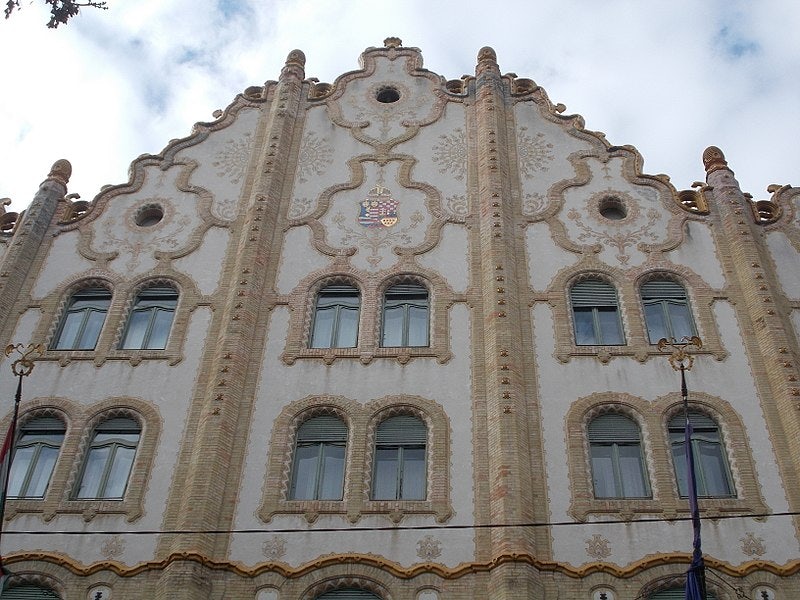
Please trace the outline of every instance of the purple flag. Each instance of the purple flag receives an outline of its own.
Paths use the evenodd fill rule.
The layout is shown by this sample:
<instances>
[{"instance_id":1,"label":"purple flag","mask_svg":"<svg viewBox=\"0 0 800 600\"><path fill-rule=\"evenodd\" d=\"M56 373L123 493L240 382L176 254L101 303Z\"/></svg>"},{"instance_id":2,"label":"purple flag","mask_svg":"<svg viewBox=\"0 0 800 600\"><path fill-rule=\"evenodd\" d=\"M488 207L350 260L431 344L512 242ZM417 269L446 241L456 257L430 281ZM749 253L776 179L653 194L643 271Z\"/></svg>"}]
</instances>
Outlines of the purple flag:
<instances>
[{"instance_id":1,"label":"purple flag","mask_svg":"<svg viewBox=\"0 0 800 600\"><path fill-rule=\"evenodd\" d=\"M685 428L685 443L687 467L687 479L690 511L693 527L693 551L692 560L687 575L685 594L685 600L706 600L705 571L701 547L701 523L699 514L695 468L694 463L694 454L692 444L692 436L693 430L687 410Z\"/></svg>"}]
</instances>

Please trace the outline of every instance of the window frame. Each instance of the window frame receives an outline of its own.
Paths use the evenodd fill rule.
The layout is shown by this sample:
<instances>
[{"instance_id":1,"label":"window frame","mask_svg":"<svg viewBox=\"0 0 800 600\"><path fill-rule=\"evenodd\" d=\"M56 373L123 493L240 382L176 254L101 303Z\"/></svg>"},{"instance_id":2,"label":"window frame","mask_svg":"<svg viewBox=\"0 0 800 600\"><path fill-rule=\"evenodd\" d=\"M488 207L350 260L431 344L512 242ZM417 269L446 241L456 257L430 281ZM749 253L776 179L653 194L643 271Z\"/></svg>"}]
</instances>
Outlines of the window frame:
<instances>
[{"instance_id":1,"label":"window frame","mask_svg":"<svg viewBox=\"0 0 800 600\"><path fill-rule=\"evenodd\" d=\"M342 283L343 284L330 284L320 289L316 294L313 317L310 330L309 341L309 349L358 348L361 311L361 293L358 287L354 285ZM333 309L333 316L330 337L327 343L316 343L317 327L321 311ZM355 334L351 344L341 344L340 338L343 311L354 310L355 314ZM321 307L319 302L326 297L336 298L337 302L333 302L329 305ZM355 304L347 304L344 298L355 298Z\"/></svg>"},{"instance_id":2,"label":"window frame","mask_svg":"<svg viewBox=\"0 0 800 600\"><path fill-rule=\"evenodd\" d=\"M60 319L59 324L50 346L50 350L57 351L94 351L96 347L106 323L113 298L113 291L101 285L91 285L83 287L71 294L68 302ZM73 342L69 347L60 345L68 323L72 316L83 312ZM92 344L78 344L83 338L92 315L102 313L102 322L96 332ZM98 301L95 306L91 304L78 309L73 308L75 304L82 301L88 301L92 299L100 299L105 300L105 306L101 308Z\"/></svg>"},{"instance_id":3,"label":"window frame","mask_svg":"<svg viewBox=\"0 0 800 600\"><path fill-rule=\"evenodd\" d=\"M693 429L691 441L694 460L694 467L698 498L737 499L738 495L730 467L726 446L718 422L704 412L689 408L689 419ZM667 426L669 451L672 459L675 485L681 499L688 499L688 477L684 467L684 476L682 480L679 471L679 462L686 466L685 445L685 418L683 412L677 412L669 418ZM704 447L713 447L716 454L715 458L722 468L718 478L725 481L728 492L721 494L708 493L708 482L710 478L702 461L703 454L700 450ZM707 439L696 439L699 431ZM684 448L681 455L676 453L680 448ZM716 440L711 439L711 434L715 434ZM683 490L681 485L683 480Z\"/></svg>"},{"instance_id":4,"label":"window frame","mask_svg":"<svg viewBox=\"0 0 800 600\"><path fill-rule=\"evenodd\" d=\"M91 437L82 460L80 472L76 480L71 500L84 501L120 501L124 500L131 481L142 440L142 428L140 423L130 416L108 417L98 423L92 430ZM99 454L100 449L110 447L108 454L102 461L102 467L97 487L97 494L90 496L83 496L81 491L87 476L87 469L94 454ZM118 465L119 449L133 449L133 454L130 459L121 493L113 496L108 495L114 469ZM98 442L98 435L119 436L133 436L135 432L136 438L135 443L122 437L103 439ZM119 460L125 461L124 457Z\"/></svg>"},{"instance_id":5,"label":"window frame","mask_svg":"<svg viewBox=\"0 0 800 600\"><path fill-rule=\"evenodd\" d=\"M646 500L652 498L652 489L646 463L640 425L630 416L617 412L608 412L594 416L587 425L587 439L589 446L590 469L594 498L598 500L617 499L629 499ZM619 450L621 446L638 448L638 473L643 495L630 495L625 491L627 478L620 462ZM597 476L597 471L595 467L595 448L611 448L611 466L614 480L613 486L616 495L598 495ZM606 424L606 431L593 432L591 427L601 421L610 421L615 420L620 422ZM622 431L623 427L629 427L628 431ZM623 418L627 423L622 424Z\"/></svg>"},{"instance_id":6,"label":"window frame","mask_svg":"<svg viewBox=\"0 0 800 600\"><path fill-rule=\"evenodd\" d=\"M297 428L291 468L292 473L288 493L288 499L292 501L340 501L344 500L345 481L348 458L348 443L349 431L346 423L340 417L333 415L321 415L317 414L308 418ZM297 498L297 483L300 475L299 458L299 449L302 444L307 444L307 447L317 446L316 464L314 470L314 488L312 497ZM341 455L341 470L338 485L339 492L338 497L332 498L321 497L325 482L326 458L325 450L329 447L342 448ZM301 440L301 436L305 435L302 428L311 426L314 420L320 421L327 420L331 426L333 420L337 421L341 427L340 431L321 434L315 431L317 439ZM319 423L316 428L320 428Z\"/></svg>"},{"instance_id":7,"label":"window frame","mask_svg":"<svg viewBox=\"0 0 800 600\"><path fill-rule=\"evenodd\" d=\"M146 287L137 291L134 297L127 317L123 333L118 350L134 351L139 350L166 350L169 344L180 298L180 294L177 288L170 284L164 283ZM158 346L151 346L153 332L156 327L156 321L160 312L166 312L171 314L163 344ZM149 313L140 344L135 346L128 341L135 315ZM139 302L146 302L149 296L155 298L168 296L172 306L162 306L154 304L138 309Z\"/></svg>"},{"instance_id":8,"label":"window frame","mask_svg":"<svg viewBox=\"0 0 800 600\"><path fill-rule=\"evenodd\" d=\"M623 346L627 344L619 300L618 290L614 285L605 279L598 277L587 277L573 283L569 288L569 298L573 327L573 339L576 346ZM611 313L615 314L614 324L620 341L605 341L603 323L601 317L602 313ZM592 329L592 341L582 341L582 335L579 331L579 314L590 314Z\"/></svg>"},{"instance_id":9,"label":"window frame","mask_svg":"<svg viewBox=\"0 0 800 600\"><path fill-rule=\"evenodd\" d=\"M431 312L430 291L428 287L420 282L397 282L387 287L383 293L383 300L381 308L380 348L430 348L430 326ZM413 316L411 309L423 310L425 315L425 344L412 344L410 342L411 323ZM387 344L387 312L400 308L400 344ZM414 302L414 300L422 300L424 294L424 302Z\"/></svg>"},{"instance_id":10,"label":"window frame","mask_svg":"<svg viewBox=\"0 0 800 600\"><path fill-rule=\"evenodd\" d=\"M639 286L639 295L647 338L651 345L656 344L662 338L679 340L697 335L697 329L688 296L685 286L671 278L662 277L648 279ZM648 307L660 307L660 316L663 323L664 334L656 339L651 334L651 320L648 316ZM683 307L685 314L685 319L689 325L690 331L677 336L673 324L673 307ZM658 285L661 289L653 290Z\"/></svg>"},{"instance_id":11,"label":"window frame","mask_svg":"<svg viewBox=\"0 0 800 600\"><path fill-rule=\"evenodd\" d=\"M425 501L428 497L428 427L424 420L416 415L399 414L386 417L376 426L372 466L372 476L370 490L370 499L374 501ZM410 468L406 468L406 452L413 450L422 450L422 458L421 483L422 497L404 497L408 486L405 486L406 480L414 476ZM384 461L395 465L394 497L380 497L376 495L379 487L378 481L382 478L380 466ZM393 460L387 461L381 459L378 454L383 450L396 450ZM386 431L391 425L398 429L394 431ZM414 429L409 430L409 424L414 420Z\"/></svg>"},{"instance_id":12,"label":"window frame","mask_svg":"<svg viewBox=\"0 0 800 600\"><path fill-rule=\"evenodd\" d=\"M63 421L57 417L39 416L30 419L21 426L19 436L15 444L8 484L8 498L16 500L42 500L46 497L64 445L67 429ZM45 484L41 494L30 494L29 486L35 475L39 470L42 447L48 447L56 450L56 455L49 468ZM20 485L19 493L14 493L13 489L15 472L19 468L18 455L21 448L34 447L33 455L28 463ZM35 437L60 435L61 439L56 447L54 443L41 439L33 439L28 445L24 441L26 434Z\"/></svg>"}]
</instances>

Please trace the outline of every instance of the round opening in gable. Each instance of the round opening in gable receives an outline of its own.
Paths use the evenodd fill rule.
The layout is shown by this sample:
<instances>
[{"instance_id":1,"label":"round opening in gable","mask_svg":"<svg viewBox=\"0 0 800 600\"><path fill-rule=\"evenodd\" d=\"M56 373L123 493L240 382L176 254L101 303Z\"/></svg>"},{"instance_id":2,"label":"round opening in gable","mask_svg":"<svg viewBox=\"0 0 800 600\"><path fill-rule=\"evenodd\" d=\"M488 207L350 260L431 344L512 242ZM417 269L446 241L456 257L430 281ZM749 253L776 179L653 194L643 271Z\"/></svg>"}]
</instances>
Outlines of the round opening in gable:
<instances>
[{"instance_id":1,"label":"round opening in gable","mask_svg":"<svg viewBox=\"0 0 800 600\"><path fill-rule=\"evenodd\" d=\"M400 94L398 90L392 87L385 87L380 89L379 89L376 95L376 100L382 103L392 103L398 101L400 98Z\"/></svg>"},{"instance_id":2,"label":"round opening in gable","mask_svg":"<svg viewBox=\"0 0 800 600\"><path fill-rule=\"evenodd\" d=\"M609 220L623 220L627 215L627 211L623 201L616 197L606 197L601 200L599 204L599 211L600 215Z\"/></svg>"},{"instance_id":3,"label":"round opening in gable","mask_svg":"<svg viewBox=\"0 0 800 600\"><path fill-rule=\"evenodd\" d=\"M164 212L161 206L157 205L148 205L143 207L136 213L135 222L139 227L150 227L155 225L161 221L164 216Z\"/></svg>"}]
</instances>

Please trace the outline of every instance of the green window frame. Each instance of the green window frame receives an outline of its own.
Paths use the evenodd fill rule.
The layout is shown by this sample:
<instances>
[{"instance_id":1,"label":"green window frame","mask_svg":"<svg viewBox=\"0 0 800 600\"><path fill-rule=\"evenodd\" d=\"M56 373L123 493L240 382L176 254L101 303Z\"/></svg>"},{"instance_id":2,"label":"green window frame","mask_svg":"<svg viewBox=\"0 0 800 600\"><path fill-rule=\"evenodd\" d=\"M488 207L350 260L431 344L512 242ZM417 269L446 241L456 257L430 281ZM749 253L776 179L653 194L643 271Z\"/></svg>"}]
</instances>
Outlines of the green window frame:
<instances>
[{"instance_id":1,"label":"green window frame","mask_svg":"<svg viewBox=\"0 0 800 600\"><path fill-rule=\"evenodd\" d=\"M141 426L131 417L117 417L103 421L96 426L92 434L92 439L86 454L74 499L81 500L122 500L125 494L134 463L141 434Z\"/></svg>"},{"instance_id":2,"label":"green window frame","mask_svg":"<svg viewBox=\"0 0 800 600\"><path fill-rule=\"evenodd\" d=\"M351 348L357 346L360 309L360 294L357 287L349 285L330 285L320 290L316 298L310 348Z\"/></svg>"},{"instance_id":3,"label":"green window frame","mask_svg":"<svg viewBox=\"0 0 800 600\"><path fill-rule=\"evenodd\" d=\"M167 344L178 300L178 292L172 286L158 286L144 289L138 293L130 313L120 349L165 349Z\"/></svg>"},{"instance_id":4,"label":"green window frame","mask_svg":"<svg viewBox=\"0 0 800 600\"><path fill-rule=\"evenodd\" d=\"M108 289L96 286L82 289L74 293L71 297L67 308L61 320L51 348L55 350L94 350L102 330L111 301L113 295Z\"/></svg>"},{"instance_id":5,"label":"green window frame","mask_svg":"<svg viewBox=\"0 0 800 600\"><path fill-rule=\"evenodd\" d=\"M640 288L640 293L648 336L650 343L655 345L662 338L680 340L686 337L696 336L696 329L685 288L680 284L672 280L659 279L646 282Z\"/></svg>"},{"instance_id":6,"label":"green window frame","mask_svg":"<svg viewBox=\"0 0 800 600\"><path fill-rule=\"evenodd\" d=\"M583 280L574 284L570 290L570 299L572 308L575 339L576 345L624 345L625 343L616 289L608 282L596 278Z\"/></svg>"},{"instance_id":7,"label":"green window frame","mask_svg":"<svg viewBox=\"0 0 800 600\"><path fill-rule=\"evenodd\" d=\"M588 429L593 486L595 498L647 498L652 497L645 463L639 426L633 419L619 413L608 413L594 418L589 424Z\"/></svg>"},{"instance_id":8,"label":"green window frame","mask_svg":"<svg viewBox=\"0 0 800 600\"><path fill-rule=\"evenodd\" d=\"M66 430L64 423L56 417L39 417L27 421L21 428L19 438L15 445L8 485L8 498L44 499L60 452Z\"/></svg>"},{"instance_id":9,"label":"green window frame","mask_svg":"<svg viewBox=\"0 0 800 600\"><path fill-rule=\"evenodd\" d=\"M429 347L429 322L430 312L428 288L420 284L406 283L392 286L385 291L382 314L381 341L381 347Z\"/></svg>"},{"instance_id":10,"label":"green window frame","mask_svg":"<svg viewBox=\"0 0 800 600\"><path fill-rule=\"evenodd\" d=\"M376 433L371 498L375 500L425 500L427 492L427 426L419 417L408 415L398 415L386 419L378 425Z\"/></svg>"},{"instance_id":11,"label":"green window frame","mask_svg":"<svg viewBox=\"0 0 800 600\"><path fill-rule=\"evenodd\" d=\"M698 497L715 497L728 498L736 495L724 445L718 425L711 417L696 411L689 411L689 420L693 429L691 444L692 443ZM687 464L685 450L685 419L682 411L671 418L668 425L674 469L680 496L684 498L688 497Z\"/></svg>"},{"instance_id":12,"label":"green window frame","mask_svg":"<svg viewBox=\"0 0 800 600\"><path fill-rule=\"evenodd\" d=\"M289 496L291 500L342 500L345 468L348 431L347 427L339 417L324 415L308 419L297 430L292 469L292 478Z\"/></svg>"}]
</instances>

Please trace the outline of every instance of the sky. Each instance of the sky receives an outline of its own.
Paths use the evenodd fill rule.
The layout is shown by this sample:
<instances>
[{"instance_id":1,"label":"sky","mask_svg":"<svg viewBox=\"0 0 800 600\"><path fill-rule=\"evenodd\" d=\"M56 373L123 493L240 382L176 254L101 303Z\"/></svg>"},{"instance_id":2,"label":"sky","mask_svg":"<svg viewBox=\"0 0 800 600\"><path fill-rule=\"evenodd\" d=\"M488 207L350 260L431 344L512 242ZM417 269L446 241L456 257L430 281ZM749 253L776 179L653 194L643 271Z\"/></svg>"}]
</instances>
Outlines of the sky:
<instances>
[{"instance_id":1,"label":"sky","mask_svg":"<svg viewBox=\"0 0 800 600\"><path fill-rule=\"evenodd\" d=\"M68 191L90 201L106 184L127 183L129 163L142 153L157 154L173 139L188 136L195 122L215 120L211 113L228 105L244 88L277 79L288 53L297 47L307 55L306 75L328 83L358 66L359 53L393 35L423 52L424 67L451 80L474 72L478 50L484 46L494 47L502 73L513 72L544 87L553 103L565 103L568 114L582 114L587 129L604 132L611 145L634 145L644 157L644 173L668 175L679 190L704 179L702 151L711 144L721 147L743 190L765 200L769 183L800 185L800 2L793 0L497 0L493 2L318 0L108 0L108 11L85 8L70 23L53 31L45 26L48 16L43 0L23 0L21 9L0 24L0 198L11 198L10 211L24 210L56 159L67 158L74 168Z\"/></svg>"}]
</instances>

